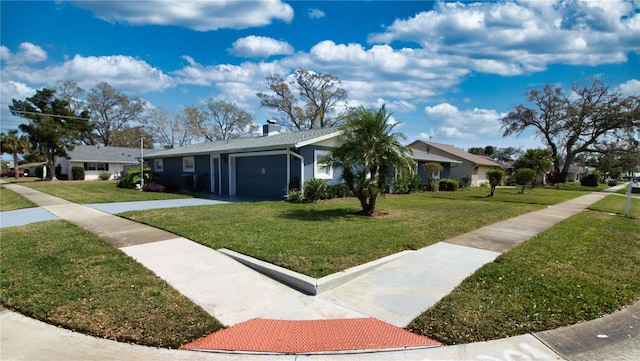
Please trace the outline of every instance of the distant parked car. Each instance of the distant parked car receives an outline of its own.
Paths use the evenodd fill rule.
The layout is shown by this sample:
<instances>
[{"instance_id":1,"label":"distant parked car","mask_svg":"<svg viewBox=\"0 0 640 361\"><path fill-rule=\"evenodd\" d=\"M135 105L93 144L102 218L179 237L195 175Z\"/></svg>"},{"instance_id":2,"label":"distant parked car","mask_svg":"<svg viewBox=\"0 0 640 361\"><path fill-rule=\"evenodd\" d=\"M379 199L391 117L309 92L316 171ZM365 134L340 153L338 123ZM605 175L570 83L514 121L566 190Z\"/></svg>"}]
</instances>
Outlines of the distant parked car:
<instances>
[{"instance_id":1,"label":"distant parked car","mask_svg":"<svg viewBox=\"0 0 640 361\"><path fill-rule=\"evenodd\" d=\"M0 176L3 177L15 177L16 174L15 171L11 170L9 171L8 171L0 173ZM27 176L26 175L26 173L24 172L18 172L18 176L21 177Z\"/></svg>"},{"instance_id":2,"label":"distant parked car","mask_svg":"<svg viewBox=\"0 0 640 361\"><path fill-rule=\"evenodd\" d=\"M609 179L607 182L608 186L616 186L617 184L617 180L613 179Z\"/></svg>"}]
</instances>

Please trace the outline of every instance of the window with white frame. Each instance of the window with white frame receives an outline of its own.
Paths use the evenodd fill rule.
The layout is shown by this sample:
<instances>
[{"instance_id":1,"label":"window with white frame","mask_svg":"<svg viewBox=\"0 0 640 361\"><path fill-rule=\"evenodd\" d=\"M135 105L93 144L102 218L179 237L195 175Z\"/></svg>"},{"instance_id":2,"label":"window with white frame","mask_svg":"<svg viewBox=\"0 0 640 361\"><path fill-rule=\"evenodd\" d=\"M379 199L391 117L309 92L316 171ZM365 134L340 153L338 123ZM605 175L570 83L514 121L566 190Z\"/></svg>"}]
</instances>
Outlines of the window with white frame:
<instances>
[{"instance_id":1,"label":"window with white frame","mask_svg":"<svg viewBox=\"0 0 640 361\"><path fill-rule=\"evenodd\" d=\"M163 159L155 159L154 162L154 170L157 172L163 172Z\"/></svg>"},{"instance_id":2,"label":"window with white frame","mask_svg":"<svg viewBox=\"0 0 640 361\"><path fill-rule=\"evenodd\" d=\"M441 175L441 171L437 170L432 172L432 179L440 179Z\"/></svg>"},{"instance_id":3,"label":"window with white frame","mask_svg":"<svg viewBox=\"0 0 640 361\"><path fill-rule=\"evenodd\" d=\"M314 177L318 179L333 179L333 172L332 168L327 165L325 158L331 153L327 151L317 150L314 153Z\"/></svg>"},{"instance_id":4,"label":"window with white frame","mask_svg":"<svg viewBox=\"0 0 640 361\"><path fill-rule=\"evenodd\" d=\"M184 157L182 158L183 162L183 172L194 172L195 170L195 168L194 157Z\"/></svg>"},{"instance_id":5,"label":"window with white frame","mask_svg":"<svg viewBox=\"0 0 640 361\"><path fill-rule=\"evenodd\" d=\"M101 163L91 162L87 162L89 163L84 163L84 168L85 170L94 171L107 171L108 169L108 164L106 163Z\"/></svg>"}]
</instances>

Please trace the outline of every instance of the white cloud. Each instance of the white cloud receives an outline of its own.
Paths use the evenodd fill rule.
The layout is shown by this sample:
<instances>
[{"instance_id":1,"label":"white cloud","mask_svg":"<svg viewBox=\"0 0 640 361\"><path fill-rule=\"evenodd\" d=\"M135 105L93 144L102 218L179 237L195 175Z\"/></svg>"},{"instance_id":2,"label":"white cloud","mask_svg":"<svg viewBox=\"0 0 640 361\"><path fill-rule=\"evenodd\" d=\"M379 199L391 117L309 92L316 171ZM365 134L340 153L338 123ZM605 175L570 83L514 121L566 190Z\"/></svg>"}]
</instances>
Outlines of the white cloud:
<instances>
[{"instance_id":1,"label":"white cloud","mask_svg":"<svg viewBox=\"0 0 640 361\"><path fill-rule=\"evenodd\" d=\"M640 81L636 79L630 79L624 83L620 84L618 88L619 88L620 92L626 96L629 96L633 95L637 96L640 95Z\"/></svg>"},{"instance_id":2,"label":"white cloud","mask_svg":"<svg viewBox=\"0 0 640 361\"><path fill-rule=\"evenodd\" d=\"M425 49L443 55L459 56L468 59L460 62L468 69L480 72L504 75L515 75L545 70L549 64L595 65L625 62L627 52L639 50L637 39L640 38L640 22L639 5L630 2L612 1L542 1L455 3L443 2L436 4L433 10L420 13L411 18L395 20L383 33L370 34L368 42L389 44L395 41L415 42Z\"/></svg>"},{"instance_id":3,"label":"white cloud","mask_svg":"<svg viewBox=\"0 0 640 361\"><path fill-rule=\"evenodd\" d=\"M175 82L160 70L151 66L147 63L129 56L118 55L97 57L93 56L85 57L77 54L71 59L59 64L38 69L25 66L15 66L2 69L3 78L35 84L43 84L50 86L58 80L71 80L77 82L82 88L89 88L100 82L107 82L115 88L125 92L140 93L152 91L160 91L173 86Z\"/></svg>"},{"instance_id":4,"label":"white cloud","mask_svg":"<svg viewBox=\"0 0 640 361\"><path fill-rule=\"evenodd\" d=\"M19 45L18 52L14 54L5 46L0 46L0 59L7 64L12 65L17 64L17 65L38 63L47 60L47 53L41 47L29 42L24 42Z\"/></svg>"},{"instance_id":5,"label":"white cloud","mask_svg":"<svg viewBox=\"0 0 640 361\"><path fill-rule=\"evenodd\" d=\"M12 99L23 100L34 95L36 90L23 83L14 81L3 81L0 85L0 109L1 125L2 131L13 130L18 129L19 124L26 122L22 118L12 115L8 108L11 103L12 105Z\"/></svg>"},{"instance_id":6,"label":"white cloud","mask_svg":"<svg viewBox=\"0 0 640 361\"><path fill-rule=\"evenodd\" d=\"M188 56L182 56L188 63L188 65L172 73L179 84L192 84L206 86L218 85L228 82L236 82L250 84L266 84L266 77L273 74L286 74L290 69L280 67L277 61L268 63L264 62L257 63L247 62L238 65L226 64L213 65L209 66L198 63L192 58Z\"/></svg>"},{"instance_id":7,"label":"white cloud","mask_svg":"<svg viewBox=\"0 0 640 361\"><path fill-rule=\"evenodd\" d=\"M284 41L279 41L272 38L259 36L248 36L239 39L234 42L229 50L233 54L239 56L251 58L266 58L275 55L288 55L293 53L294 51L293 47L288 43Z\"/></svg>"},{"instance_id":8,"label":"white cloud","mask_svg":"<svg viewBox=\"0 0 640 361\"><path fill-rule=\"evenodd\" d=\"M310 8L307 13L310 18L315 19L321 18L325 17L326 14L321 10L316 8Z\"/></svg>"},{"instance_id":9,"label":"white cloud","mask_svg":"<svg viewBox=\"0 0 640 361\"><path fill-rule=\"evenodd\" d=\"M490 109L485 109L475 108L468 110L460 110L455 106L448 103L443 103L433 106L427 106L424 110L428 120L434 125L438 125L437 136L443 136L447 138L468 139L480 139L484 136L494 136L499 135L501 126L500 119L506 115Z\"/></svg>"},{"instance_id":10,"label":"white cloud","mask_svg":"<svg viewBox=\"0 0 640 361\"><path fill-rule=\"evenodd\" d=\"M293 19L294 13L291 6L279 0L246 1L240 0L228 0L224 1L216 0L182 1L166 0L147 0L145 1L72 1L73 5L92 11L98 18L110 22L124 22L134 25L171 25L183 27L198 31L208 31L228 28L233 29L240 29L265 26L276 20L289 22Z\"/></svg>"}]
</instances>

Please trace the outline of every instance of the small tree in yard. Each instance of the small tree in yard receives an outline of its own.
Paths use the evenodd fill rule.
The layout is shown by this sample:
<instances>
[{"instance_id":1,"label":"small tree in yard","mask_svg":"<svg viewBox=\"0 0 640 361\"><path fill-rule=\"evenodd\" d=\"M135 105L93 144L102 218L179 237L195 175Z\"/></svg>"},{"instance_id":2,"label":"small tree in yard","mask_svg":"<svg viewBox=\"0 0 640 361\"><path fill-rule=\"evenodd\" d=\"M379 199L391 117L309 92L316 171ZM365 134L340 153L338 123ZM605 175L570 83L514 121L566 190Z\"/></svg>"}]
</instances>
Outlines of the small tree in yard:
<instances>
[{"instance_id":1,"label":"small tree in yard","mask_svg":"<svg viewBox=\"0 0 640 361\"><path fill-rule=\"evenodd\" d=\"M489 197L493 197L495 190L496 187L501 183L505 173L502 169L491 169L486 172L486 174L491 188Z\"/></svg>"},{"instance_id":2,"label":"small tree in yard","mask_svg":"<svg viewBox=\"0 0 640 361\"><path fill-rule=\"evenodd\" d=\"M434 191L438 190L438 188L433 186L432 184L434 180L433 177L433 172L440 171L444 169L442 165L440 163L434 162L428 162L423 165L424 168L427 174L427 181L428 189Z\"/></svg>"},{"instance_id":3,"label":"small tree in yard","mask_svg":"<svg viewBox=\"0 0 640 361\"><path fill-rule=\"evenodd\" d=\"M522 187L519 193L523 195L526 185L534 180L537 176L536 171L532 169L528 168L519 168L514 172L513 176L517 184L522 185Z\"/></svg>"},{"instance_id":4,"label":"small tree in yard","mask_svg":"<svg viewBox=\"0 0 640 361\"><path fill-rule=\"evenodd\" d=\"M352 111L347 117L345 124L341 126L343 143L340 147L333 149L331 153L326 160L327 165L333 167L340 167L342 171L342 177L352 194L358 198L362 207L362 214L370 216L374 215L377 197L386 186L387 181L394 167L397 171L406 171L411 173L415 167L415 163L409 155L411 150L400 143L399 139L404 137L401 133L393 133L393 129L398 123L389 122L390 114L387 114L384 104L380 109L376 111L360 107Z\"/></svg>"}]
</instances>

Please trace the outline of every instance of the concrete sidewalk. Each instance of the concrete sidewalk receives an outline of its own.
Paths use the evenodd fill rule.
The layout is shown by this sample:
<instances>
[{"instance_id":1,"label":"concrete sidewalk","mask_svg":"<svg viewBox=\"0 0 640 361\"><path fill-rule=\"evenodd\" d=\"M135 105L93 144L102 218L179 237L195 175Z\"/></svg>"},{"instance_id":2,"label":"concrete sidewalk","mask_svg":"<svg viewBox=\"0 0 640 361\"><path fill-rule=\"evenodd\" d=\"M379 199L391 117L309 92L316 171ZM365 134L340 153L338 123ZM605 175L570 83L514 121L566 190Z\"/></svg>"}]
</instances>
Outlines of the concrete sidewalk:
<instances>
[{"instance_id":1,"label":"concrete sidewalk","mask_svg":"<svg viewBox=\"0 0 640 361\"><path fill-rule=\"evenodd\" d=\"M5 187L21 194L52 214L88 230L116 246L154 272L226 325L232 325L255 317L275 319L314 319L374 317L399 326L405 325L448 293L473 272L499 255L543 230L580 211L585 207L605 197L608 193L593 193L523 216L497 223L414 252L410 252L315 296L303 294L241 264L221 253L167 232L118 217L102 211L70 202L21 186L10 184ZM507 351L519 352L531 359L558 359L558 355L534 336L524 335L517 338L462 346L456 350L446 346L447 351L430 351L429 356L406 351L393 355L392 359L412 359L416 357L434 359L466 359L466 355L484 355L488 357L505 357ZM391 353L369 354L367 359L390 359ZM6 329L3 314L2 333L4 355L5 331L11 337L13 331ZM171 355L180 360L185 354ZM632 338L638 337L639 324Z\"/></svg>"}]
</instances>

